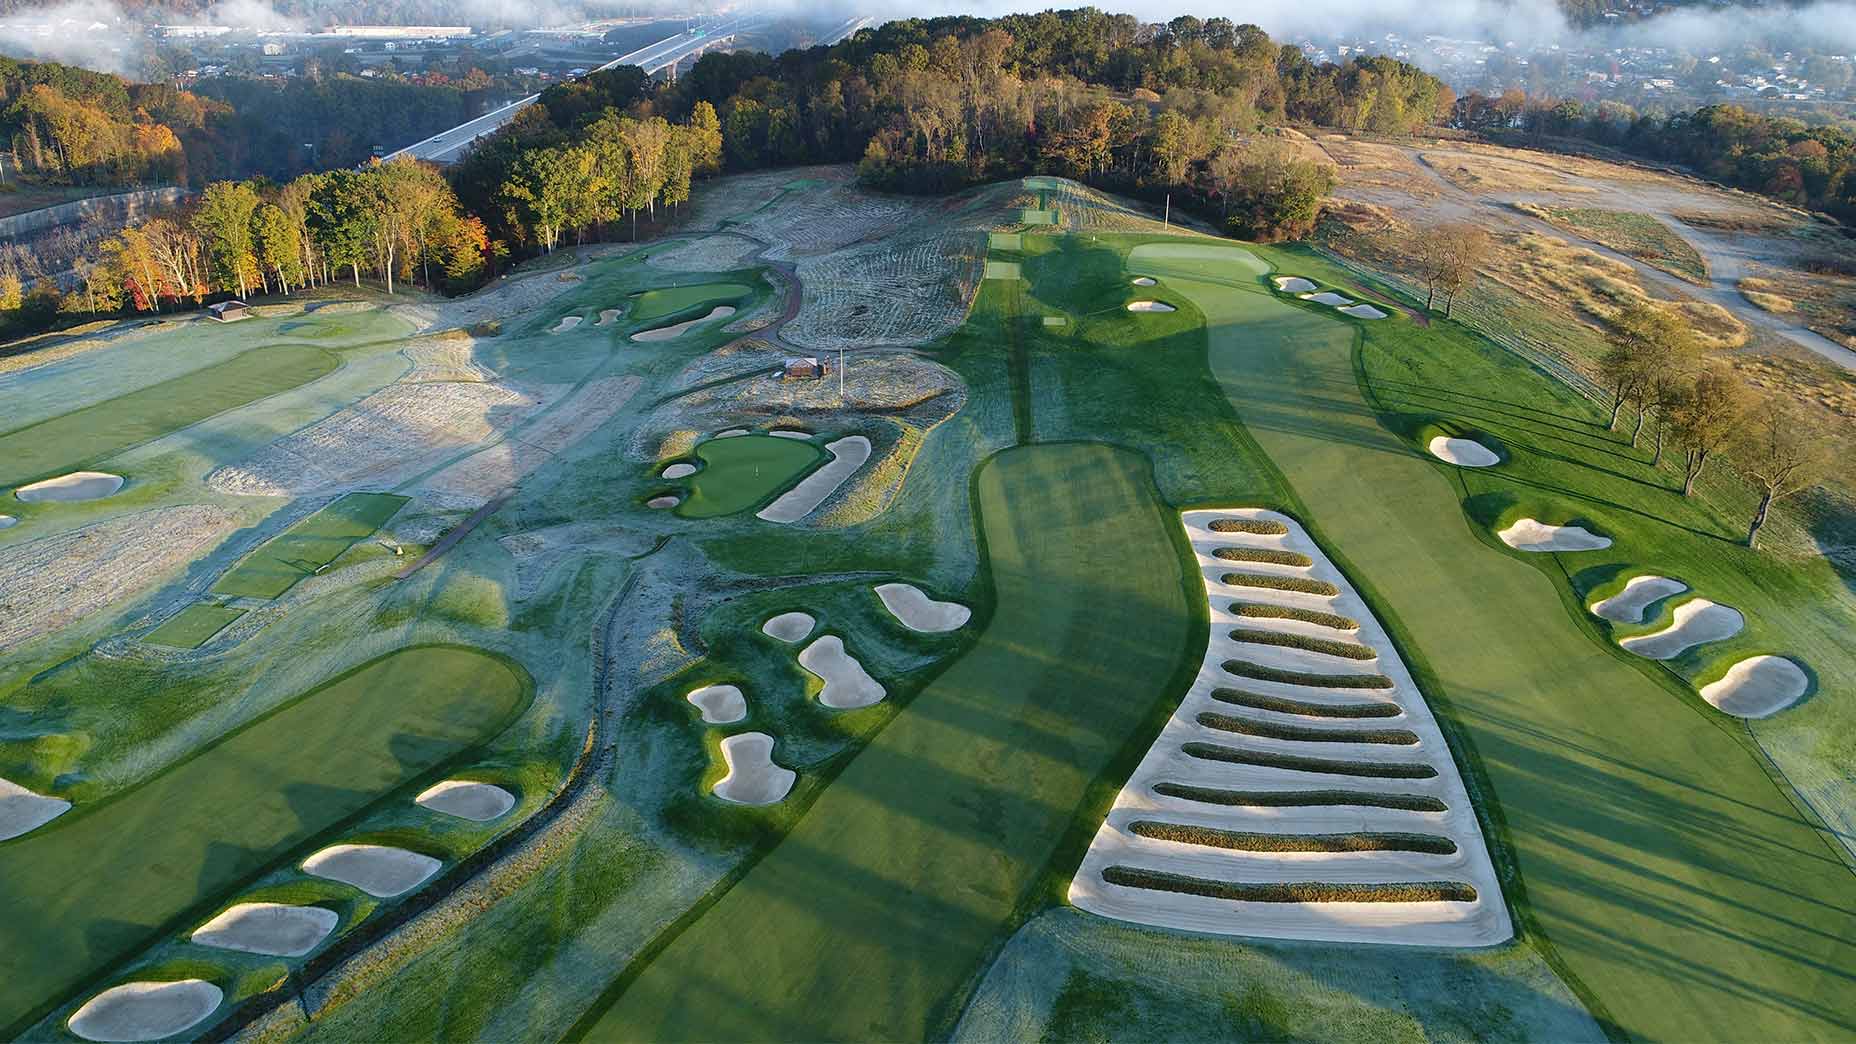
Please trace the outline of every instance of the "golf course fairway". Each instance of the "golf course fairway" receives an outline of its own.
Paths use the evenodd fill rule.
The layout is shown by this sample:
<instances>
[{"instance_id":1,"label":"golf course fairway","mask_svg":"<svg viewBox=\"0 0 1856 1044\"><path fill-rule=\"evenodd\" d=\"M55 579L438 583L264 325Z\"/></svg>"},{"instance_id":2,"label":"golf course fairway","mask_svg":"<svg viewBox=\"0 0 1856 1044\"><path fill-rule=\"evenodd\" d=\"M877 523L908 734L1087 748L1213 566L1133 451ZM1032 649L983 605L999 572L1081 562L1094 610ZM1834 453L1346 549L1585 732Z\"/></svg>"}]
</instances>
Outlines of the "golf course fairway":
<instances>
[{"instance_id":1,"label":"golf course fairway","mask_svg":"<svg viewBox=\"0 0 1856 1044\"><path fill-rule=\"evenodd\" d=\"M1856 912L1845 867L1731 733L1578 629L1546 574L1476 538L1450 476L1383 427L1359 390L1354 364L1355 325L1272 299L1244 262L1195 282L1174 276L1167 285L1206 314L1211 367L1240 416L1306 506L1309 519L1415 647L1443 709L1467 732L1501 808L1523 877L1525 910L1559 959L1617 1026L1636 1039L1844 1039L1856 1031ZM1540 379L1517 364L1517 380Z\"/></svg>"},{"instance_id":2,"label":"golf course fairway","mask_svg":"<svg viewBox=\"0 0 1856 1044\"><path fill-rule=\"evenodd\" d=\"M610 1007L582 1022L581 1033L591 1040L920 1040L932 1035L1046 866L1089 787L1161 701L1179 691L1173 677L1206 630L1189 603L1172 514L1160 501L1144 456L1099 444L1042 444L1005 450L980 467L974 485L997 606L976 646L920 692L820 796L796 828L627 984Z\"/></svg>"},{"instance_id":3,"label":"golf course fairway","mask_svg":"<svg viewBox=\"0 0 1856 1044\"><path fill-rule=\"evenodd\" d=\"M89 807L80 805L49 826L0 846L0 879L6 886L7 945L0 948L0 1036L165 933L195 927L179 921L196 916L203 922L228 890L266 869L288 852L414 778L502 731L531 697L527 677L500 657L458 646L422 646L391 653L338 677L119 796Z\"/></svg>"}]
</instances>

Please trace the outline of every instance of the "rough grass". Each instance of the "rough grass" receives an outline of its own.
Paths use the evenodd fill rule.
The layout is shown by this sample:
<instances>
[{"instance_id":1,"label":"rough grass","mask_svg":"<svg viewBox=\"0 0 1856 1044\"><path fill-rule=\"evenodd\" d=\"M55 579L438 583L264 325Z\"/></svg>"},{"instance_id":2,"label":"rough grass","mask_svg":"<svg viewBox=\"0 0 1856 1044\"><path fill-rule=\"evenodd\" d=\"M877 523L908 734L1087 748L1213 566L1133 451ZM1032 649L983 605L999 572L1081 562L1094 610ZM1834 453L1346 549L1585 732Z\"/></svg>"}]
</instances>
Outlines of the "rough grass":
<instances>
[{"instance_id":1,"label":"rough grass","mask_svg":"<svg viewBox=\"0 0 1856 1044\"><path fill-rule=\"evenodd\" d=\"M1308 556L1298 552L1272 548L1220 547L1212 552L1213 556L1225 561L1271 564L1302 568L1306 568L1312 565L1312 561Z\"/></svg>"},{"instance_id":2,"label":"rough grass","mask_svg":"<svg viewBox=\"0 0 1856 1044\"><path fill-rule=\"evenodd\" d=\"M1187 755L1205 760L1265 767L1310 773L1393 779L1425 779L1437 777L1437 770L1426 764L1319 758L1240 749L1200 742L1189 742L1180 747Z\"/></svg>"},{"instance_id":3,"label":"rough grass","mask_svg":"<svg viewBox=\"0 0 1856 1044\"><path fill-rule=\"evenodd\" d=\"M1227 533L1240 533L1273 536L1283 536L1288 534L1288 527L1283 523L1268 519L1218 519L1211 522L1208 527L1212 532Z\"/></svg>"},{"instance_id":4,"label":"rough grass","mask_svg":"<svg viewBox=\"0 0 1856 1044\"><path fill-rule=\"evenodd\" d=\"M1237 706L1306 716L1351 719L1395 717L1403 713L1397 705L1389 703L1363 703L1341 704L1315 703L1221 687L1213 690L1210 694L1213 699Z\"/></svg>"},{"instance_id":5,"label":"rough grass","mask_svg":"<svg viewBox=\"0 0 1856 1044\"><path fill-rule=\"evenodd\" d=\"M1227 585L1287 591L1331 597L1338 596L1339 590L1335 585L1317 579L1237 572L1222 574L1220 582Z\"/></svg>"},{"instance_id":6,"label":"rough grass","mask_svg":"<svg viewBox=\"0 0 1856 1044\"><path fill-rule=\"evenodd\" d=\"M1340 805L1386 808L1424 812L1445 812L1449 807L1442 801L1432 796L1365 791L1337 790L1291 790L1236 791L1161 781L1152 788L1159 794L1202 803L1238 807L1294 807Z\"/></svg>"},{"instance_id":7,"label":"rough grass","mask_svg":"<svg viewBox=\"0 0 1856 1044\"><path fill-rule=\"evenodd\" d=\"M333 561L355 543L371 535L407 502L408 497L381 493L350 493L272 538L227 572L211 589L218 595L272 599L284 593L298 582Z\"/></svg>"},{"instance_id":8,"label":"rough grass","mask_svg":"<svg viewBox=\"0 0 1856 1044\"><path fill-rule=\"evenodd\" d=\"M1278 723L1207 712L1198 715L1196 719L1200 725L1221 731L1288 741L1375 744L1411 746L1419 743L1416 734L1404 729L1374 729L1318 728Z\"/></svg>"},{"instance_id":9,"label":"rough grass","mask_svg":"<svg viewBox=\"0 0 1856 1044\"><path fill-rule=\"evenodd\" d=\"M1377 653L1369 647L1357 643L1316 637L1290 632L1283 632L1246 628L1238 628L1229 632L1230 639L1244 643L1291 648L1362 661L1376 659Z\"/></svg>"},{"instance_id":10,"label":"rough grass","mask_svg":"<svg viewBox=\"0 0 1856 1044\"><path fill-rule=\"evenodd\" d=\"M1595 208L1553 207L1517 202L1515 208L1580 237L1643 261L1686 280L1702 285L1708 285L1708 269L1700 253L1669 226L1648 214Z\"/></svg>"},{"instance_id":11,"label":"rough grass","mask_svg":"<svg viewBox=\"0 0 1856 1044\"><path fill-rule=\"evenodd\" d=\"M1429 902L1440 901L1475 902L1477 891L1467 883L1445 881L1374 884L1370 883L1294 882L1248 883L1221 881L1123 866L1111 866L1103 871L1103 880L1116 885L1182 893L1212 898L1251 902L1313 903L1318 902Z\"/></svg>"},{"instance_id":12,"label":"rough grass","mask_svg":"<svg viewBox=\"0 0 1856 1044\"><path fill-rule=\"evenodd\" d=\"M1312 687L1384 690L1393 688L1394 684L1389 678L1375 674L1342 674L1291 670L1230 658L1221 664L1223 670L1235 676L1257 680Z\"/></svg>"},{"instance_id":13,"label":"rough grass","mask_svg":"<svg viewBox=\"0 0 1856 1044\"><path fill-rule=\"evenodd\" d=\"M1796 311L1796 301L1779 293L1781 285L1772 280L1752 277L1739 280L1737 287L1742 296L1757 307L1765 311L1778 314L1788 314Z\"/></svg>"},{"instance_id":14,"label":"rough grass","mask_svg":"<svg viewBox=\"0 0 1856 1044\"><path fill-rule=\"evenodd\" d=\"M1148 820L1136 820L1127 827L1131 833L1146 838L1240 851L1284 853L1332 853L1390 851L1446 855L1454 854L1459 847L1447 837L1406 832L1362 832L1319 834L1286 834L1227 830L1203 826Z\"/></svg>"},{"instance_id":15,"label":"rough grass","mask_svg":"<svg viewBox=\"0 0 1856 1044\"><path fill-rule=\"evenodd\" d=\"M1236 602L1230 604L1229 611L1235 615L1247 618L1293 620L1341 630L1355 631L1359 629L1358 621L1340 614L1287 606L1281 606L1262 603Z\"/></svg>"}]
</instances>

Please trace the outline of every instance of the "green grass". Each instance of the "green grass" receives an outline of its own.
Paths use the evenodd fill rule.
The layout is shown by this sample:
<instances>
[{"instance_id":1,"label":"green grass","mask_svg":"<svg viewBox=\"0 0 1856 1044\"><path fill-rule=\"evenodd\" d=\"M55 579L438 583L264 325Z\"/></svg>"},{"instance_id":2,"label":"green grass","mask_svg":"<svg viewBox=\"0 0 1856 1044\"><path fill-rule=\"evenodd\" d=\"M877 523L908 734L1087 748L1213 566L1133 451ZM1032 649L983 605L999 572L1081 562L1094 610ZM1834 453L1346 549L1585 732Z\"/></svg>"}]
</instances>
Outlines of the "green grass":
<instances>
[{"instance_id":1,"label":"green grass","mask_svg":"<svg viewBox=\"0 0 1856 1044\"><path fill-rule=\"evenodd\" d=\"M754 292L753 288L743 283L718 282L659 288L645 291L634 297L626 319L643 322L672 317L688 311L735 303Z\"/></svg>"},{"instance_id":2,"label":"green grass","mask_svg":"<svg viewBox=\"0 0 1856 1044\"><path fill-rule=\"evenodd\" d=\"M688 518L710 518L759 508L786 490L825 459L826 454L811 441L760 435L746 435L707 441L696 448L696 455L704 465L694 474L682 480L689 492L673 511Z\"/></svg>"},{"instance_id":3,"label":"green grass","mask_svg":"<svg viewBox=\"0 0 1856 1044\"><path fill-rule=\"evenodd\" d=\"M1460 751L1473 751L1469 781L1502 857L1520 870L1507 899L1584 1000L1625 1034L1655 1039L1843 1037L1856 1030L1849 1008L1828 1003L1856 974L1856 917L1848 902L1849 868L1763 768L1742 727L1707 709L1666 669L1617 652L1584 611L1580 588L1614 578L1626 565L1686 577L1702 592L1746 610L1752 633L1673 668L1679 673L1762 646L1799 653L1824 678L1856 678L1847 641L1853 622L1845 589L1822 560L1784 561L1734 547L1732 513L1745 501L1723 484L1688 502L1604 427L1596 408L1502 350L1446 322L1422 328L1400 319L1358 324L1275 299L1238 270L1171 284L1208 316L1212 372L1307 509L1307 521L1393 632ZM1521 501L1545 502L1598 521L1618 540L1610 551L1525 557L1498 546L1486 522ZM1473 475L1427 460L1406 434L1441 416L1493 432L1510 456L1498 473ZM1799 752L1788 773L1851 747L1848 715L1823 693L1788 716L1813 733L1814 756ZM1343 274L1308 250L1257 250L1316 279L1341 282ZM1818 796L1839 796L1832 772L1824 772ZM1785 715L1754 730L1785 735Z\"/></svg>"},{"instance_id":4,"label":"green grass","mask_svg":"<svg viewBox=\"0 0 1856 1044\"><path fill-rule=\"evenodd\" d=\"M149 643L187 649L196 648L244 614L244 610L203 603L194 603L165 621L143 638Z\"/></svg>"},{"instance_id":5,"label":"green grass","mask_svg":"<svg viewBox=\"0 0 1856 1044\"><path fill-rule=\"evenodd\" d=\"M1004 930L1072 824L1077 796L1126 745L1129 731L1178 690L1166 684L1187 658L1193 615L1174 519L1155 496L1148 464L1136 454L1097 445L1031 446L1001 453L979 471L975 484L996 607L975 647L919 693L826 790L789 835L661 953L585 1031L589 1039L923 1039ZM726 983L731 1001L715 1004L717 983Z\"/></svg>"},{"instance_id":6,"label":"green grass","mask_svg":"<svg viewBox=\"0 0 1856 1044\"><path fill-rule=\"evenodd\" d=\"M1691 282L1708 285L1707 263L1697 250L1665 223L1647 214L1594 208L1522 206L1523 210L1563 230L1649 264Z\"/></svg>"},{"instance_id":7,"label":"green grass","mask_svg":"<svg viewBox=\"0 0 1856 1044\"><path fill-rule=\"evenodd\" d=\"M7 881L6 943L0 950L0 1027L12 1026L59 1001L93 975L168 933L190 928L236 887L304 843L503 730L528 701L531 688L521 669L498 657L459 647L423 645L393 653L339 676L113 799L76 807L49 826L0 847L0 879Z\"/></svg>"},{"instance_id":8,"label":"green grass","mask_svg":"<svg viewBox=\"0 0 1856 1044\"><path fill-rule=\"evenodd\" d=\"M332 353L317 347L255 349L214 365L0 435L0 485L13 486L72 471L229 410L306 383L333 371L341 361Z\"/></svg>"},{"instance_id":9,"label":"green grass","mask_svg":"<svg viewBox=\"0 0 1856 1044\"><path fill-rule=\"evenodd\" d=\"M300 580L333 561L356 542L371 535L407 502L408 497L379 493L350 493L321 509L260 546L221 577L211 591L226 596L268 599L282 595Z\"/></svg>"}]
</instances>

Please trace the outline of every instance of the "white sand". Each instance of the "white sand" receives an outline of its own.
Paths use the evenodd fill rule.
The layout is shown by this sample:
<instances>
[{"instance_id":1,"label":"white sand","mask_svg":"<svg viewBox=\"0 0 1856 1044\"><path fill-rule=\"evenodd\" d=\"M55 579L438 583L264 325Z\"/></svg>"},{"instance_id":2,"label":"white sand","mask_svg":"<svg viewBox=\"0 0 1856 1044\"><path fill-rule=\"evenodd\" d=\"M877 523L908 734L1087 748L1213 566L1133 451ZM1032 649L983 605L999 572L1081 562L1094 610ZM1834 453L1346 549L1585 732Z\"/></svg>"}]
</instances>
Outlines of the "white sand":
<instances>
[{"instance_id":1,"label":"white sand","mask_svg":"<svg viewBox=\"0 0 1856 1044\"><path fill-rule=\"evenodd\" d=\"M764 634L789 643L795 643L808 636L816 625L816 620L812 615L802 612L794 611L780 614L770 618L761 626Z\"/></svg>"},{"instance_id":2,"label":"white sand","mask_svg":"<svg viewBox=\"0 0 1856 1044\"><path fill-rule=\"evenodd\" d=\"M812 433L806 431L794 429L771 429L766 433L773 437L800 440L808 440L812 437Z\"/></svg>"},{"instance_id":3,"label":"white sand","mask_svg":"<svg viewBox=\"0 0 1856 1044\"><path fill-rule=\"evenodd\" d=\"M340 917L335 911L321 907L258 902L235 904L193 932L190 940L199 945L272 956L291 957L302 956L317 946L337 925Z\"/></svg>"},{"instance_id":4,"label":"white sand","mask_svg":"<svg viewBox=\"0 0 1856 1044\"><path fill-rule=\"evenodd\" d=\"M1172 716L1117 796L1069 887L1070 902L1092 913L1133 923L1217 934L1320 941L1462 947L1491 946L1514 934L1472 804L1438 724L1388 635L1347 579L1300 526L1286 515L1259 509L1184 511L1180 520L1200 566L1211 616L1211 635L1197 674ZM1393 681L1391 690L1342 690L1248 680L1234 686L1220 667L1232 655L1267 663L1259 648L1228 637L1233 626L1323 637L1334 633L1299 621L1234 616L1229 609L1232 592L1218 578L1232 567L1213 553L1224 547L1283 550L1308 556L1311 566L1244 567L1332 583L1335 596L1244 589L1242 600L1333 611L1360 622L1354 639L1376 653L1372 668ZM1342 883L1463 882L1477 890L1475 901L1351 902L1260 902L1217 899L1109 883L1102 874L1110 866L1126 866L1219 881L1254 883L1313 881ZM1330 853L1248 852L1142 837L1131 828L1137 820L1247 832L1290 834L1404 832L1447 838L1457 846L1452 854L1373 851ZM1221 805L1165 795L1154 788L1164 782L1217 789L1294 792L1348 790L1432 797L1445 804L1442 812L1329 804L1290 806ZM1241 750L1353 761L1427 765L1437 773L1427 779L1393 779L1211 761L1185 754L1185 745L1197 742ZM1400 745L1270 739L1210 728L1198 720L1205 712L1319 729L1397 728L1411 731L1418 742ZM1237 688L1319 704L1384 703L1399 711L1386 718L1340 719L1241 708L1212 698L1218 688ZM1209 527L1219 519L1268 520L1287 527L1285 535L1216 532Z\"/></svg>"},{"instance_id":5,"label":"white sand","mask_svg":"<svg viewBox=\"0 0 1856 1044\"><path fill-rule=\"evenodd\" d=\"M1302 299L1325 305L1336 307L1348 306L1354 304L1352 300L1336 293L1324 291L1319 293L1311 294L1300 294Z\"/></svg>"},{"instance_id":6,"label":"white sand","mask_svg":"<svg viewBox=\"0 0 1856 1044\"><path fill-rule=\"evenodd\" d=\"M653 498L647 501L647 507L660 510L673 508L681 502L679 497L666 495Z\"/></svg>"},{"instance_id":7,"label":"white sand","mask_svg":"<svg viewBox=\"0 0 1856 1044\"><path fill-rule=\"evenodd\" d=\"M388 898L404 894L421 884L440 868L440 861L425 855L393 847L355 844L339 844L327 847L313 854L303 862L302 869L311 875L349 884L377 897Z\"/></svg>"},{"instance_id":8,"label":"white sand","mask_svg":"<svg viewBox=\"0 0 1856 1044\"><path fill-rule=\"evenodd\" d=\"M876 586L875 590L885 607L908 629L925 633L941 633L955 630L966 624L972 615L969 608L956 602L934 600L919 589L906 583L888 583Z\"/></svg>"},{"instance_id":9,"label":"white sand","mask_svg":"<svg viewBox=\"0 0 1856 1044\"><path fill-rule=\"evenodd\" d=\"M696 465L685 462L671 464L662 470L661 477L668 479L681 479L696 473L697 469Z\"/></svg>"},{"instance_id":10,"label":"white sand","mask_svg":"<svg viewBox=\"0 0 1856 1044\"><path fill-rule=\"evenodd\" d=\"M1736 662L1722 678L1701 688L1700 695L1709 703L1723 712L1740 718L1766 718L1786 708L1799 699L1808 687L1808 677L1799 665L1787 658L1770 655L1759 655Z\"/></svg>"},{"instance_id":11,"label":"white sand","mask_svg":"<svg viewBox=\"0 0 1856 1044\"><path fill-rule=\"evenodd\" d=\"M220 1006L224 994L218 986L199 978L163 982L132 982L108 989L90 999L71 1016L67 1024L72 1033L87 1040L115 1042L156 1040L179 1033L203 1021Z\"/></svg>"},{"instance_id":12,"label":"white sand","mask_svg":"<svg viewBox=\"0 0 1856 1044\"><path fill-rule=\"evenodd\" d=\"M1156 285L1156 280L1151 277L1141 276L1133 279L1131 284L1136 286L1147 287Z\"/></svg>"},{"instance_id":13,"label":"white sand","mask_svg":"<svg viewBox=\"0 0 1856 1044\"><path fill-rule=\"evenodd\" d=\"M663 327L638 332L631 335L631 340L639 342L653 342L675 338L696 325L735 314L736 309L728 304L715 307L706 315Z\"/></svg>"},{"instance_id":14,"label":"white sand","mask_svg":"<svg viewBox=\"0 0 1856 1044\"><path fill-rule=\"evenodd\" d=\"M1670 627L1650 634L1621 639L1619 645L1634 654L1657 660L1673 659L1694 646L1725 639L1740 633L1744 626L1744 618L1740 611L1704 598L1695 598L1676 607Z\"/></svg>"},{"instance_id":15,"label":"white sand","mask_svg":"<svg viewBox=\"0 0 1856 1044\"><path fill-rule=\"evenodd\" d=\"M775 739L766 733L752 732L726 737L720 744L727 770L726 775L713 787L713 793L724 800L747 805L765 805L779 802L789 793L796 779L796 773L773 762L771 757Z\"/></svg>"},{"instance_id":16,"label":"white sand","mask_svg":"<svg viewBox=\"0 0 1856 1044\"><path fill-rule=\"evenodd\" d=\"M717 433L713 438L723 438L740 437L749 434L748 429L742 428L732 428Z\"/></svg>"},{"instance_id":17,"label":"white sand","mask_svg":"<svg viewBox=\"0 0 1856 1044\"><path fill-rule=\"evenodd\" d=\"M1175 307L1163 302L1148 300L1129 302L1126 307L1128 311L1140 313L1151 313L1172 312L1177 311Z\"/></svg>"},{"instance_id":18,"label":"white sand","mask_svg":"<svg viewBox=\"0 0 1856 1044\"><path fill-rule=\"evenodd\" d=\"M1432 455L1447 462L1463 467L1488 467L1500 463L1499 456L1482 444L1470 439L1453 438L1439 435L1431 439L1427 448Z\"/></svg>"},{"instance_id":19,"label":"white sand","mask_svg":"<svg viewBox=\"0 0 1856 1044\"><path fill-rule=\"evenodd\" d=\"M595 325L600 326L610 325L615 322L617 317L623 312L623 308L610 308L599 311L599 317Z\"/></svg>"},{"instance_id":20,"label":"white sand","mask_svg":"<svg viewBox=\"0 0 1856 1044\"><path fill-rule=\"evenodd\" d=\"M697 688L686 694L686 699L700 710L703 721L708 724L728 724L743 720L747 715L747 705L742 692L737 686L730 684L715 684Z\"/></svg>"},{"instance_id":21,"label":"white sand","mask_svg":"<svg viewBox=\"0 0 1856 1044\"><path fill-rule=\"evenodd\" d=\"M110 496L120 490L125 480L119 475L92 471L78 471L17 488L16 495L23 502L72 502L93 500Z\"/></svg>"},{"instance_id":22,"label":"white sand","mask_svg":"<svg viewBox=\"0 0 1856 1044\"><path fill-rule=\"evenodd\" d=\"M0 530L10 528L18 524L18 519L13 516L0 514Z\"/></svg>"},{"instance_id":23,"label":"white sand","mask_svg":"<svg viewBox=\"0 0 1856 1044\"><path fill-rule=\"evenodd\" d=\"M414 799L417 804L442 813L477 822L487 822L500 817L510 811L516 803L515 796L504 788L484 782L464 780L444 780L425 790Z\"/></svg>"},{"instance_id":24,"label":"white sand","mask_svg":"<svg viewBox=\"0 0 1856 1044\"><path fill-rule=\"evenodd\" d=\"M1340 312L1359 318L1373 320L1387 318L1387 313L1370 304L1363 303L1339 308Z\"/></svg>"},{"instance_id":25,"label":"white sand","mask_svg":"<svg viewBox=\"0 0 1856 1044\"><path fill-rule=\"evenodd\" d=\"M1317 284L1312 281L1301 277L1287 276L1276 276L1273 280L1278 290L1287 293L1301 294L1316 290Z\"/></svg>"},{"instance_id":26,"label":"white sand","mask_svg":"<svg viewBox=\"0 0 1856 1044\"><path fill-rule=\"evenodd\" d=\"M570 330L578 326L583 321L581 316L567 316L560 319L559 323L548 332L553 333L558 333Z\"/></svg>"},{"instance_id":27,"label":"white sand","mask_svg":"<svg viewBox=\"0 0 1856 1044\"><path fill-rule=\"evenodd\" d=\"M833 709L853 709L874 705L885 698L886 691L845 648L841 639L834 635L825 635L808 645L799 655L798 660L801 666L825 683L818 695L820 704Z\"/></svg>"},{"instance_id":28,"label":"white sand","mask_svg":"<svg viewBox=\"0 0 1856 1044\"><path fill-rule=\"evenodd\" d=\"M865 436L855 435L838 439L825 447L834 458L815 470L767 507L757 513L757 517L767 521L785 524L797 521L813 511L852 476L869 458L873 447Z\"/></svg>"},{"instance_id":29,"label":"white sand","mask_svg":"<svg viewBox=\"0 0 1856 1044\"><path fill-rule=\"evenodd\" d=\"M1595 534L1579 526L1557 526L1545 524L1531 518L1522 518L1497 534L1503 541L1515 549L1531 552L1582 551L1606 549L1613 543L1610 538Z\"/></svg>"},{"instance_id":30,"label":"white sand","mask_svg":"<svg viewBox=\"0 0 1856 1044\"><path fill-rule=\"evenodd\" d=\"M1641 623L1650 604L1669 596L1689 590L1686 583L1657 575L1640 575L1629 580L1623 590L1611 597L1592 604L1589 609L1599 617L1622 623Z\"/></svg>"},{"instance_id":31,"label":"white sand","mask_svg":"<svg viewBox=\"0 0 1856 1044\"><path fill-rule=\"evenodd\" d=\"M1070 321L1066 317L1060 316L1044 316L1041 321L1043 326L1049 328L1057 328L1066 327Z\"/></svg>"},{"instance_id":32,"label":"white sand","mask_svg":"<svg viewBox=\"0 0 1856 1044\"><path fill-rule=\"evenodd\" d=\"M4 778L0 778L0 842L28 833L54 819L72 807L70 802L31 791Z\"/></svg>"}]
</instances>

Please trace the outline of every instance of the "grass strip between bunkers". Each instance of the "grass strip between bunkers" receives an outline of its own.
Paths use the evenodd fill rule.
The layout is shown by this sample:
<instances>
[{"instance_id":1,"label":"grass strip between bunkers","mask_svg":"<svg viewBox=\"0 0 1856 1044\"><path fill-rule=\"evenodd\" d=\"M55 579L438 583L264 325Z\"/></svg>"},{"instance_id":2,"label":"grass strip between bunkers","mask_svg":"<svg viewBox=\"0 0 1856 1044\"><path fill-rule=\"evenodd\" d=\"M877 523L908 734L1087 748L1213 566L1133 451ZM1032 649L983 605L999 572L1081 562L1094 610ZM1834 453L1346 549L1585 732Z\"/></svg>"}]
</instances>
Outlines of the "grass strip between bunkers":
<instances>
[{"instance_id":1,"label":"grass strip between bunkers","mask_svg":"<svg viewBox=\"0 0 1856 1044\"><path fill-rule=\"evenodd\" d=\"M268 599L277 597L334 560L356 542L372 534L407 502L408 498L390 493L350 493L321 509L260 546L221 577L212 589L213 593L226 596Z\"/></svg>"},{"instance_id":2,"label":"grass strip between bunkers","mask_svg":"<svg viewBox=\"0 0 1856 1044\"><path fill-rule=\"evenodd\" d=\"M532 685L518 666L497 656L458 646L419 646L394 652L340 675L112 799L74 809L46 828L0 847L0 878L7 886L6 945L0 947L0 1037L10 1038L30 1020L112 965L168 933L204 923L231 890L302 844L389 794L397 787L501 732L527 704Z\"/></svg>"},{"instance_id":3,"label":"grass strip between bunkers","mask_svg":"<svg viewBox=\"0 0 1856 1044\"><path fill-rule=\"evenodd\" d=\"M0 434L0 484L9 487L69 471L181 429L225 411L298 386L332 372L341 362L333 352L317 347L281 347L250 350L229 360L16 430Z\"/></svg>"},{"instance_id":4,"label":"grass strip between bunkers","mask_svg":"<svg viewBox=\"0 0 1856 1044\"><path fill-rule=\"evenodd\" d=\"M1176 524L1157 498L1148 462L1141 455L1100 445L1043 444L1004 451L980 468L974 484L997 606L976 646L920 692L820 796L795 829L631 981L611 1005L580 1028L592 1040L925 1040L1012 919L1072 824L1078 799L1160 701L1169 698L1195 632Z\"/></svg>"}]
</instances>

